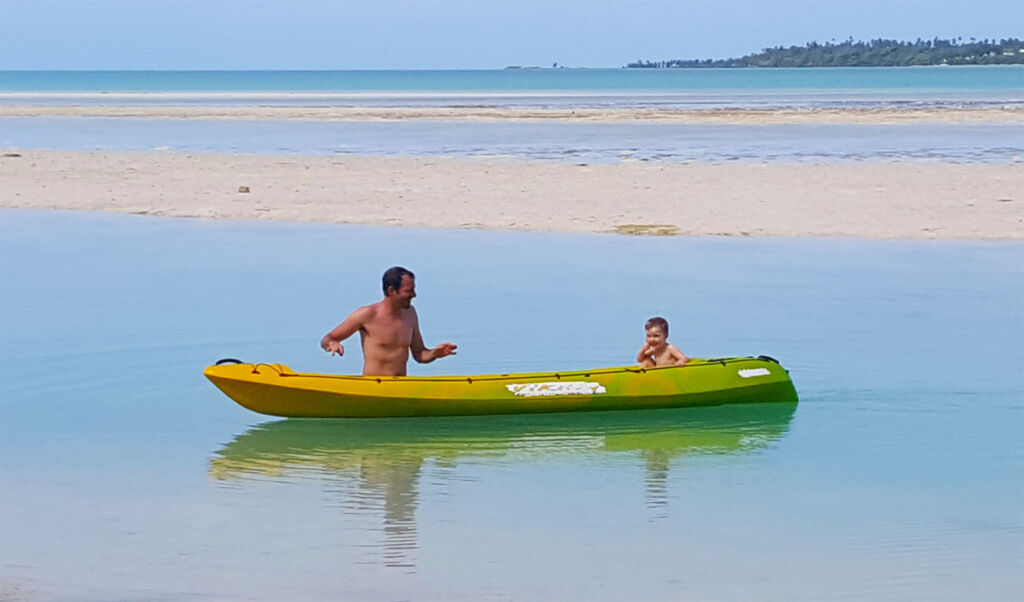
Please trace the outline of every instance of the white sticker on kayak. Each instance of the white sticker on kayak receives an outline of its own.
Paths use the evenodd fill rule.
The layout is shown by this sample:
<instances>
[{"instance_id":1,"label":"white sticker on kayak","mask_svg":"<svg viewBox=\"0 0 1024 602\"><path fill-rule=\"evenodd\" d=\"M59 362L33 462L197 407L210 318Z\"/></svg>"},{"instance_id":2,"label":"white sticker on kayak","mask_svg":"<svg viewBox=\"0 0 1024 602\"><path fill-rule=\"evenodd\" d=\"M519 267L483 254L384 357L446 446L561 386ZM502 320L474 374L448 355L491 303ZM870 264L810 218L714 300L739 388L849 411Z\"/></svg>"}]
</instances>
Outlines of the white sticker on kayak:
<instances>
[{"instance_id":1,"label":"white sticker on kayak","mask_svg":"<svg viewBox=\"0 0 1024 602\"><path fill-rule=\"evenodd\" d=\"M770 371L765 368L757 368L755 369L742 369L738 371L739 376L743 378L748 378L760 376L765 376L770 375Z\"/></svg>"},{"instance_id":2,"label":"white sticker on kayak","mask_svg":"<svg viewBox=\"0 0 1024 602\"><path fill-rule=\"evenodd\" d=\"M507 385L507 389L517 396L524 396L528 397L541 396L574 395L589 395L606 393L605 387L595 382L568 382L558 382L511 384Z\"/></svg>"}]
</instances>

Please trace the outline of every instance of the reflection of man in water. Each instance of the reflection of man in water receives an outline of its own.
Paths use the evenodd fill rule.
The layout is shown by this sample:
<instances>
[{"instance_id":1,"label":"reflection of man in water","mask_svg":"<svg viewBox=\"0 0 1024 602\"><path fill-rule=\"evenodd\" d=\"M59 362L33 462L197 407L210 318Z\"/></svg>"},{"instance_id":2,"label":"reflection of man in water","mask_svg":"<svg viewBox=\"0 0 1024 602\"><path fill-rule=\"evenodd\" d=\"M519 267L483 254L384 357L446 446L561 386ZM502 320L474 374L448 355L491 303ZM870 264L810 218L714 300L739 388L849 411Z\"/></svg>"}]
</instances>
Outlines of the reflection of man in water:
<instances>
[{"instance_id":1,"label":"reflection of man in water","mask_svg":"<svg viewBox=\"0 0 1024 602\"><path fill-rule=\"evenodd\" d=\"M381 376L406 375L409 355L418 363L427 363L439 358L454 354L457 346L449 342L444 342L430 349L426 349L419 327L417 314L411 303L416 296L414 274L405 268L396 266L389 269L384 273L382 280L384 299L373 304L358 308L321 340L321 348L332 354L343 355L345 349L340 342L359 331L364 359L363 374Z\"/></svg>"},{"instance_id":2,"label":"reflection of man in water","mask_svg":"<svg viewBox=\"0 0 1024 602\"><path fill-rule=\"evenodd\" d=\"M391 567L415 568L416 564L414 554L418 546L418 532L416 514L419 498L418 486L424 458L400 453L396 454L386 453L382 456L365 456L360 461L360 499L370 502L362 507L375 513L379 510L378 503L383 501L383 529L385 537L383 544L384 564Z\"/></svg>"}]
</instances>

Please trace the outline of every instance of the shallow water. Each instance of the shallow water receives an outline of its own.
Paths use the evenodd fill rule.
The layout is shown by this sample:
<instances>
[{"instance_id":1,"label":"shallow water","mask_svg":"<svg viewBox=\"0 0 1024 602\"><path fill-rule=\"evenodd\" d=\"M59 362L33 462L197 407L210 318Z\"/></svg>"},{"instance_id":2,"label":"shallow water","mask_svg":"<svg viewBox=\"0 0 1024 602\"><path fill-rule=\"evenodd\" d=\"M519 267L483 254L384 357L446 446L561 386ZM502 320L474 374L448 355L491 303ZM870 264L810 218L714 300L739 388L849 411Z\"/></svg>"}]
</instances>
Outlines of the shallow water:
<instances>
[{"instance_id":1,"label":"shallow water","mask_svg":"<svg viewBox=\"0 0 1024 602\"><path fill-rule=\"evenodd\" d=\"M0 590L42 600L385 600L624 599L679 600L1009 600L1020 596L1024 558L1024 246L1018 243L630 237L190 221L121 216L4 211L0 224ZM458 342L459 355L410 370L417 374L569 369L628 364L642 342L642 323L655 313L670 319L672 341L694 356L772 354L790 370L801 396L800 404L581 415L382 421L294 421L258 416L235 405L201 377L201 369L221 357L282 362L305 371L357 372L357 344L344 359L326 357L316 343L353 307L379 298L379 272L398 262L418 273L418 306L427 343Z\"/></svg>"},{"instance_id":2,"label":"shallow water","mask_svg":"<svg viewBox=\"0 0 1024 602\"><path fill-rule=\"evenodd\" d=\"M550 104L611 104L615 106L686 105L697 103L722 106L772 106L776 103L839 104L850 102L978 102L1010 100L1020 101L1024 83L1024 69L1017 65L979 67L909 68L860 67L848 68L694 69L574 69L277 71L0 71L0 102L38 99L47 102L68 98L87 103L151 103L200 95L227 103L267 102L286 103L297 95L328 104L358 104L364 99L420 103L484 102L500 106Z\"/></svg>"},{"instance_id":3,"label":"shallow water","mask_svg":"<svg viewBox=\"0 0 1024 602\"><path fill-rule=\"evenodd\" d=\"M0 147L32 149L246 153L395 156L511 157L530 160L609 162L627 161L816 163L903 160L1001 164L1024 161L1024 125L1009 123L935 123L894 125L800 124L778 125L619 123L405 121L389 122L329 122L273 120L204 120L141 118L0 117Z\"/></svg>"}]
</instances>

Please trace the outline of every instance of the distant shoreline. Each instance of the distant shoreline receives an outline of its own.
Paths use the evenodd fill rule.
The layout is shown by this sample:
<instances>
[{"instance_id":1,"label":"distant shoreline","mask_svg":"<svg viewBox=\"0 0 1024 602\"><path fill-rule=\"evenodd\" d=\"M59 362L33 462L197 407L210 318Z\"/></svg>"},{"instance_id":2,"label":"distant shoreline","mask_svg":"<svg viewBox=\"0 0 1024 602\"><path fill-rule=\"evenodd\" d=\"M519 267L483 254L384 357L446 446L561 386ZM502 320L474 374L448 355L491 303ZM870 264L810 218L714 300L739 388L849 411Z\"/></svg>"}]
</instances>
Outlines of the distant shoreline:
<instances>
[{"instance_id":1,"label":"distant shoreline","mask_svg":"<svg viewBox=\"0 0 1024 602\"><path fill-rule=\"evenodd\" d=\"M890 39L875 39L867 41L855 41L852 37L840 42L829 41L824 43L812 42L799 46L773 47L737 58L719 59L677 59L653 61L640 61L627 64L626 68L643 69L739 68L820 68L875 67L950 66L1024 65L1024 42L1015 38L978 41L971 37L966 43L959 39L940 39L905 41Z\"/></svg>"},{"instance_id":2,"label":"distant shoreline","mask_svg":"<svg viewBox=\"0 0 1024 602\"><path fill-rule=\"evenodd\" d=\"M300 68L278 69L0 69L0 74L64 73L83 74L122 73L283 73L436 73L457 72L540 71L616 71L641 69L645 67L630 67L626 64L601 66L585 65L532 66L510 65L494 67L463 69L428 68L362 69L310 69ZM673 67L665 69L687 69L704 70L709 69L736 70L821 69L825 70L842 69L914 69L947 68L967 69L982 68L1024 68L1024 63L995 63L991 64L959 64L879 65L829 65L807 66L764 66L756 65ZM736 60L734 59L709 59L713 60Z\"/></svg>"}]
</instances>

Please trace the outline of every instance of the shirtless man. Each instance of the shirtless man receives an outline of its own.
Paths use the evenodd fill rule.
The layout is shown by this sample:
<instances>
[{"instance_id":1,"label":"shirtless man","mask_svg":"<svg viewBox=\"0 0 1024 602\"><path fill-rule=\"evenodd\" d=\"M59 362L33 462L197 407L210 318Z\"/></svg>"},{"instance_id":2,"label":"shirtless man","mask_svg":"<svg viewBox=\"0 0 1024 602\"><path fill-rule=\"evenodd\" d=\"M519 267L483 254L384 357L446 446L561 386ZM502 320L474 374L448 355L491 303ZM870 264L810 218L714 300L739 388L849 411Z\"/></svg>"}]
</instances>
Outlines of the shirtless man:
<instances>
[{"instance_id":1,"label":"shirtless man","mask_svg":"<svg viewBox=\"0 0 1024 602\"><path fill-rule=\"evenodd\" d=\"M414 274L405 268L396 266L389 269L384 273L382 280L384 299L375 303L358 308L321 340L321 347L333 355L341 356L345 353L341 342L359 331L364 359L363 374L377 376L403 376L407 374L407 362L411 352L413 359L420 363L427 363L439 358L454 355L457 346L449 342L444 342L430 349L426 348L420 332L416 310L411 305L412 299L416 297Z\"/></svg>"}]
</instances>

